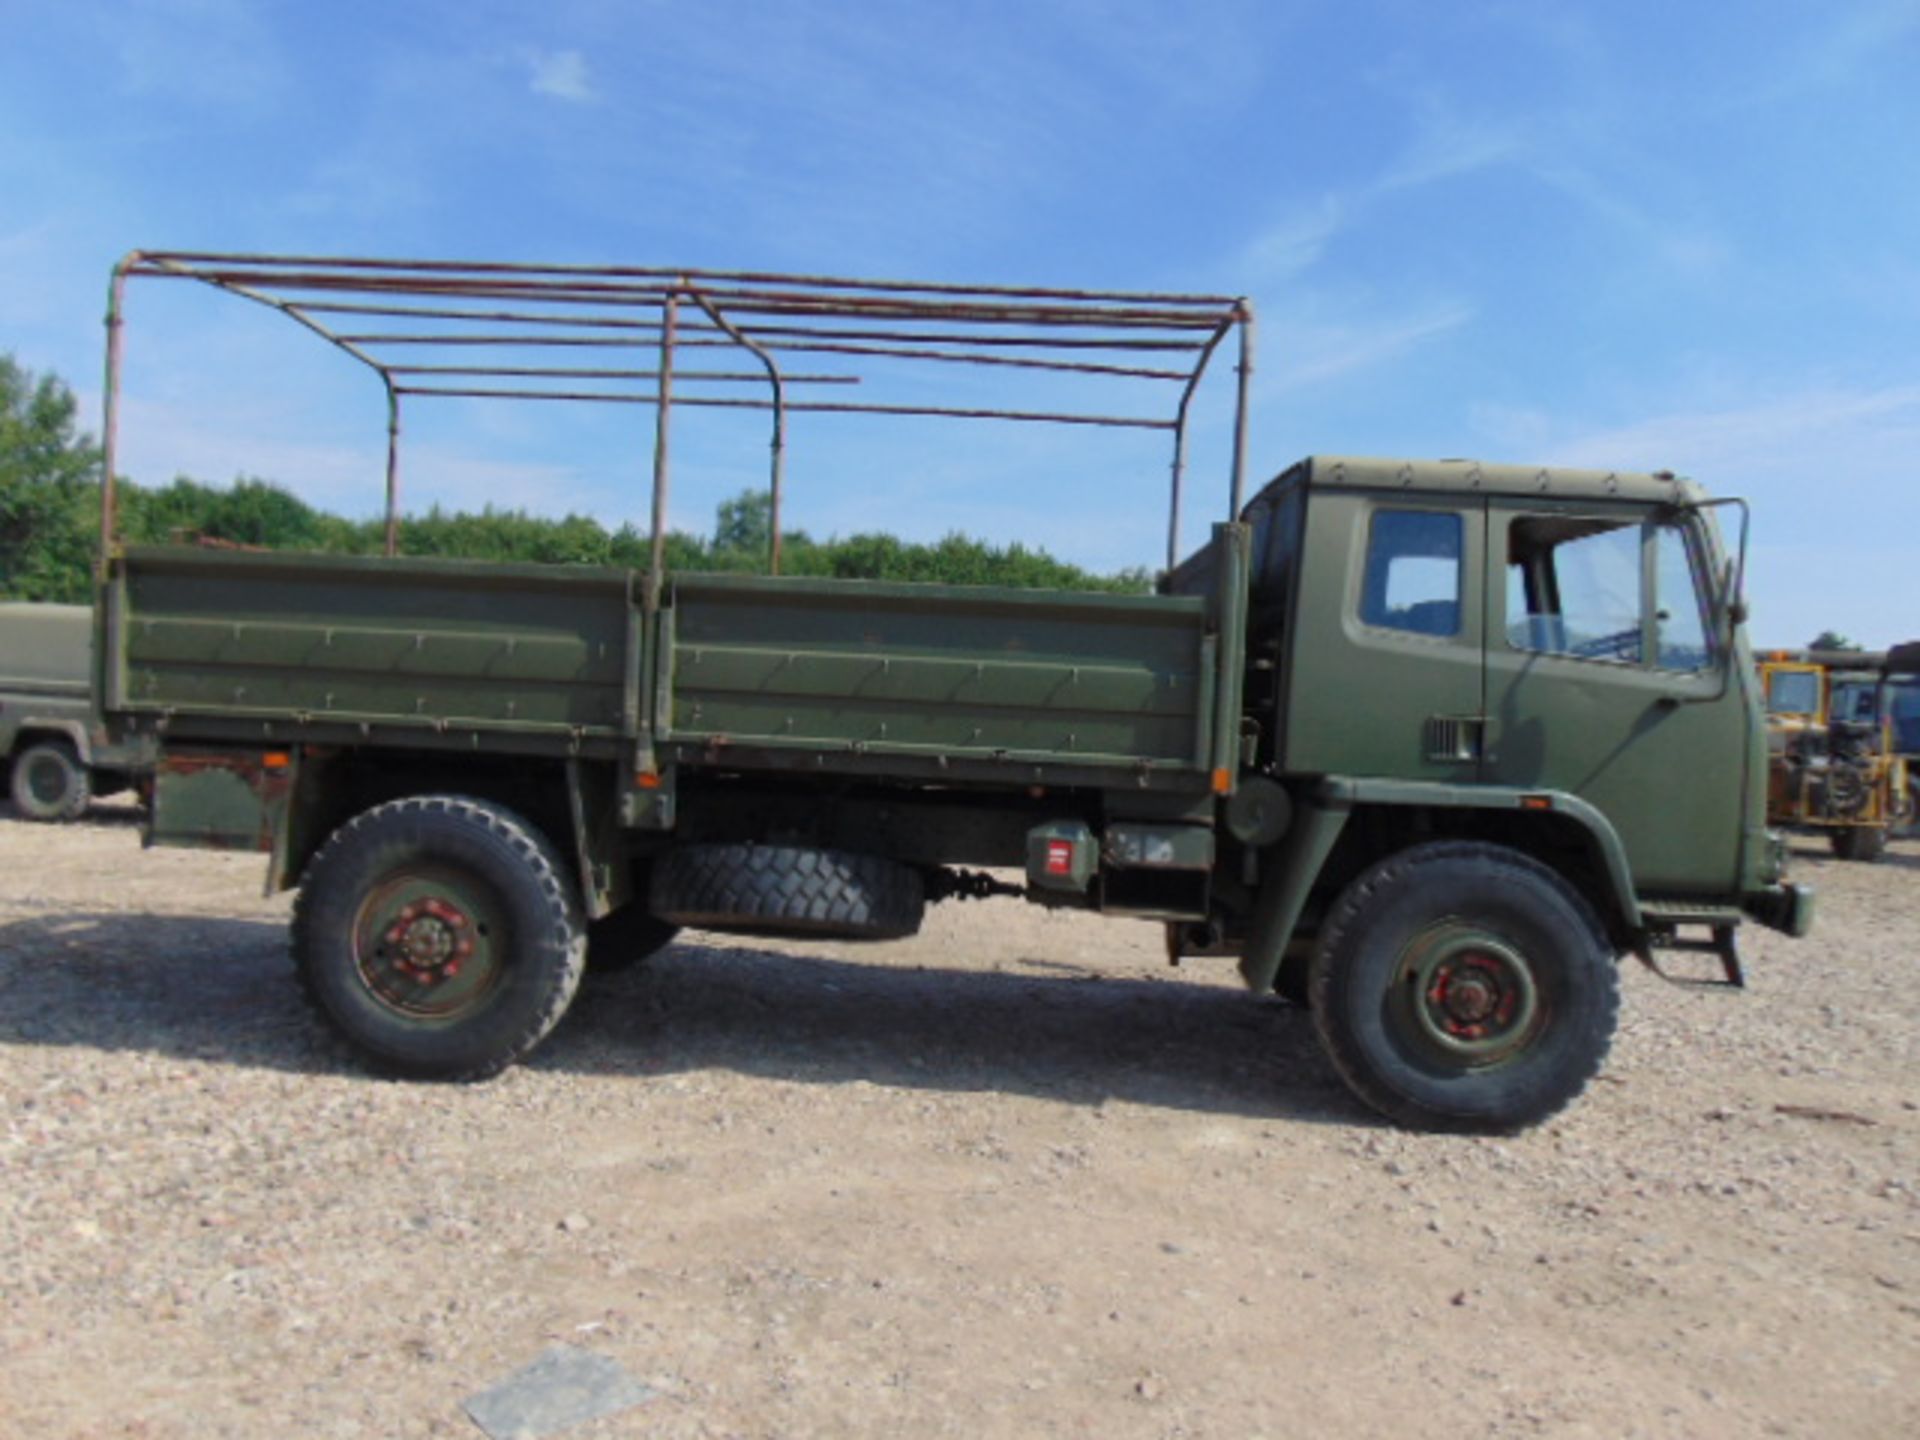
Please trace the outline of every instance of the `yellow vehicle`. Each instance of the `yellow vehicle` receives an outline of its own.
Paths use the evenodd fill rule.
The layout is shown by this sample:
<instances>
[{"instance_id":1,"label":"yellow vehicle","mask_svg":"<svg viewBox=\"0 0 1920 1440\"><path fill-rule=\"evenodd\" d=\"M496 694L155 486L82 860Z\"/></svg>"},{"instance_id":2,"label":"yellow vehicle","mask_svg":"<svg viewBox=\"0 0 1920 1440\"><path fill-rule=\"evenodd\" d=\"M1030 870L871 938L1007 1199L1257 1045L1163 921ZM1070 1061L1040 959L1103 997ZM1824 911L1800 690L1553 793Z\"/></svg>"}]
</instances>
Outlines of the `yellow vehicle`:
<instances>
[{"instance_id":1,"label":"yellow vehicle","mask_svg":"<svg viewBox=\"0 0 1920 1440\"><path fill-rule=\"evenodd\" d=\"M1907 824L1910 790L1905 757L1900 754L1879 695L1890 673L1911 672L1920 658L1920 645L1909 643L1888 652L1777 651L1761 654L1758 665L1766 710L1769 760L1768 824L1823 829L1839 858L1871 862L1882 855L1890 832ZM1837 681L1855 688L1863 681L1873 687L1871 703L1833 707Z\"/></svg>"}]
</instances>

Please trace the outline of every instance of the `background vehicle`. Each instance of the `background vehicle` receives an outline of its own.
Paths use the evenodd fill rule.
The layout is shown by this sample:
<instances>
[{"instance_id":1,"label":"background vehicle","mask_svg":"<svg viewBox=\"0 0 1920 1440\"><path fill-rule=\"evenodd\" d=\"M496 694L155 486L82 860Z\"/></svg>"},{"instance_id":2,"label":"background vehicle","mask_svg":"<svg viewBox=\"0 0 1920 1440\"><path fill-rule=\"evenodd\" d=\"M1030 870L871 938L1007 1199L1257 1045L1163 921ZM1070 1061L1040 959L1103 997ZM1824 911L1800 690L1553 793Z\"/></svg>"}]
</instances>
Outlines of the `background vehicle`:
<instances>
[{"instance_id":1,"label":"background vehicle","mask_svg":"<svg viewBox=\"0 0 1920 1440\"><path fill-rule=\"evenodd\" d=\"M116 743L95 727L91 694L92 612L86 607L0 601L0 767L16 811L25 818L41 821L69 820L83 814L92 796L113 794L131 787L148 748L144 742Z\"/></svg>"},{"instance_id":2,"label":"background vehicle","mask_svg":"<svg viewBox=\"0 0 1920 1440\"><path fill-rule=\"evenodd\" d=\"M1859 722L1873 717L1877 703L1880 715L1890 731L1892 752L1900 757L1906 768L1906 792L1903 808L1896 793L1890 835L1911 835L1920 816L1920 675L1888 673L1883 684L1878 676L1836 674L1834 682L1834 711L1841 716Z\"/></svg>"},{"instance_id":3,"label":"background vehicle","mask_svg":"<svg viewBox=\"0 0 1920 1440\"><path fill-rule=\"evenodd\" d=\"M1873 862L1883 853L1888 835L1911 823L1912 783L1888 713L1887 676L1893 670L1909 670L1920 657L1920 646L1904 646L1885 653L1827 652L1770 652L1758 667L1767 705L1769 740L1768 822L1822 830L1839 858Z\"/></svg>"},{"instance_id":4,"label":"background vehicle","mask_svg":"<svg viewBox=\"0 0 1920 1440\"><path fill-rule=\"evenodd\" d=\"M1301 962L1322 1041L1357 1095L1403 1124L1500 1130L1537 1121L1576 1095L1602 1063L1618 1014L1617 956L1671 947L1711 951L1738 982L1733 933L1744 918L1804 934L1812 896L1780 880L1783 846L1763 828L1765 753L1738 578L1701 490L1671 476L1366 459L1303 460L1247 501L1242 493L1253 315L1242 299L654 270L135 254L115 274L110 332L100 616L103 708L116 735L158 744L152 840L261 848L275 889L299 883L292 936L298 975L325 1018L380 1064L414 1076L476 1077L510 1065L553 1029L573 996L588 950L613 963L664 945L679 926L885 940L914 932L929 901L1007 889L969 866L1024 868L1028 900L1142 917L1167 926L1170 957L1233 955L1256 994ZM655 406L653 560L644 571L118 547L112 529L121 311L127 279L196 279L287 311L375 368L393 408L420 393L607 400ZM1157 595L1126 596L838 581L778 575L785 414L806 409L1159 429L1173 438L1169 572ZM685 402L771 411L774 533L767 576L668 574L663 563L670 420ZM794 402L778 356L790 348L869 366L1008 368L1071 380L1059 410L904 398ZM1178 535L1189 406L1216 351L1238 346L1228 520L1183 560ZM574 344L595 325L648 344L649 367L483 361L484 347ZM767 398L700 389L753 377L679 364L692 344L745 349L766 374ZM1173 415L1084 409L1094 379L1159 385ZM397 451L389 450L389 538L396 520ZM416 365L423 344L462 358Z\"/></svg>"}]
</instances>

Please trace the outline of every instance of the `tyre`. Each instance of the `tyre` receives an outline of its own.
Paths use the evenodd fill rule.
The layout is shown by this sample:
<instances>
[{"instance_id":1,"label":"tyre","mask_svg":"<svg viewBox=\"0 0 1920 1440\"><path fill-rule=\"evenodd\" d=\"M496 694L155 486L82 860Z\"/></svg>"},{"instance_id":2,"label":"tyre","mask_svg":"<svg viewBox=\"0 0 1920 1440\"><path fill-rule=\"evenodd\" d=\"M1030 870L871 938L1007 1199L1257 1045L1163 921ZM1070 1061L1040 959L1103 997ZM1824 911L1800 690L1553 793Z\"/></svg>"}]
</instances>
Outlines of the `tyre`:
<instances>
[{"instance_id":1,"label":"tyre","mask_svg":"<svg viewBox=\"0 0 1920 1440\"><path fill-rule=\"evenodd\" d=\"M918 931L924 914L925 890L921 873L899 862L851 852L767 844L730 843L692 846L672 851L654 864L650 899L653 914L673 924L804 938L825 936L864 940L900 939Z\"/></svg>"},{"instance_id":2,"label":"tyre","mask_svg":"<svg viewBox=\"0 0 1920 1440\"><path fill-rule=\"evenodd\" d=\"M1915 835L1917 823L1920 819L1920 780L1910 780L1907 791L1897 807L1889 831L1890 837L1905 838Z\"/></svg>"},{"instance_id":3,"label":"tyre","mask_svg":"<svg viewBox=\"0 0 1920 1440\"><path fill-rule=\"evenodd\" d=\"M1487 843L1437 842L1411 848L1378 863L1348 885L1322 930L1310 977L1313 1014L1323 1045L1344 1080L1363 1101L1401 1125L1422 1129L1507 1132L1537 1123L1567 1105L1598 1072L1611 1043L1619 1008L1619 980L1613 951L1591 906L1558 874L1519 852Z\"/></svg>"},{"instance_id":4,"label":"tyre","mask_svg":"<svg viewBox=\"0 0 1920 1440\"><path fill-rule=\"evenodd\" d=\"M292 946L297 974L310 1000L339 1035L385 1070L425 1078L480 1079L498 1072L530 1052L557 1024L578 988L584 963L585 931L567 869L544 836L513 812L478 799L425 795L386 803L361 814L333 833L308 865L293 911Z\"/></svg>"},{"instance_id":5,"label":"tyre","mask_svg":"<svg viewBox=\"0 0 1920 1440\"><path fill-rule=\"evenodd\" d=\"M21 817L40 822L68 821L80 817L91 799L91 782L88 772L70 742L60 739L36 742L14 758L9 788L13 803Z\"/></svg>"},{"instance_id":6,"label":"tyre","mask_svg":"<svg viewBox=\"0 0 1920 1440\"><path fill-rule=\"evenodd\" d=\"M1849 861L1871 863L1880 859L1886 846L1887 832L1882 828L1870 826L1848 826L1831 831L1829 837L1832 850L1838 858Z\"/></svg>"},{"instance_id":7,"label":"tyre","mask_svg":"<svg viewBox=\"0 0 1920 1440\"><path fill-rule=\"evenodd\" d=\"M643 895L602 918L590 922L587 927L586 967L590 974L612 974L635 968L671 943L681 927L652 915Z\"/></svg>"}]
</instances>

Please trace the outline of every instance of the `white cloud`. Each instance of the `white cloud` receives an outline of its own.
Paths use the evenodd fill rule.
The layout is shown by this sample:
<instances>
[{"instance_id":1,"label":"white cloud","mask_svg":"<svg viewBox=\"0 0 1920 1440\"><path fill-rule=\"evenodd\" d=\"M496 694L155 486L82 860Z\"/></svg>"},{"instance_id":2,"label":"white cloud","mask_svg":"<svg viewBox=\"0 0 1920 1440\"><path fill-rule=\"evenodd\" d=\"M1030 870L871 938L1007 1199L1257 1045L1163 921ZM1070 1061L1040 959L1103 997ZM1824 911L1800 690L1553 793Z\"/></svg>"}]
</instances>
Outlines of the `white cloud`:
<instances>
[{"instance_id":1,"label":"white cloud","mask_svg":"<svg viewBox=\"0 0 1920 1440\"><path fill-rule=\"evenodd\" d=\"M1242 254L1242 265L1264 282L1286 280L1312 267L1338 235L1361 222L1381 203L1398 194L1514 162L1525 154L1518 130L1461 119L1431 99L1421 105L1411 140L1391 164L1368 181L1325 193L1255 237Z\"/></svg>"},{"instance_id":2,"label":"white cloud","mask_svg":"<svg viewBox=\"0 0 1920 1440\"><path fill-rule=\"evenodd\" d=\"M1920 447L1920 384L1866 390L1814 389L1751 406L1660 415L1558 444L1549 458L1561 464L1683 469L1706 479L1758 475L1830 485L1907 471Z\"/></svg>"},{"instance_id":3,"label":"white cloud","mask_svg":"<svg viewBox=\"0 0 1920 1440\"><path fill-rule=\"evenodd\" d=\"M1259 388L1262 400L1375 366L1409 352L1428 341L1467 324L1475 314L1472 306L1456 302L1433 307L1411 317L1380 324L1345 322L1326 324L1282 319L1281 330L1289 336L1283 359Z\"/></svg>"},{"instance_id":4,"label":"white cloud","mask_svg":"<svg viewBox=\"0 0 1920 1440\"><path fill-rule=\"evenodd\" d=\"M1502 126L1466 121L1440 114L1426 122L1399 161L1369 189L1378 194L1417 187L1495 167L1519 158L1525 148L1518 132Z\"/></svg>"},{"instance_id":5,"label":"white cloud","mask_svg":"<svg viewBox=\"0 0 1920 1440\"><path fill-rule=\"evenodd\" d=\"M1635 151L1625 140L1611 100L1599 102L1568 100L1534 112L1468 113L1437 89L1417 89L1407 104L1408 137L1397 156L1376 172L1310 200L1291 199L1287 216L1256 236L1241 254L1241 264L1261 281L1286 281L1315 266L1343 233L1379 221L1382 212L1409 193L1498 170L1532 181L1597 217L1659 263L1688 275L1715 271L1727 264L1732 248L1697 215L1637 198L1662 169L1660 158Z\"/></svg>"},{"instance_id":6,"label":"white cloud","mask_svg":"<svg viewBox=\"0 0 1920 1440\"><path fill-rule=\"evenodd\" d=\"M587 63L583 54L575 49L550 52L532 51L525 57L531 73L531 87L534 92L574 103L591 103L598 98L589 76Z\"/></svg>"},{"instance_id":7,"label":"white cloud","mask_svg":"<svg viewBox=\"0 0 1920 1440\"><path fill-rule=\"evenodd\" d=\"M1588 167L1563 159L1547 159L1529 167L1529 172L1539 181L1586 208L1621 231L1672 268L1688 272L1707 272L1724 264L1731 253L1727 244L1714 234L1697 227L1690 228L1685 217L1648 208L1629 198L1630 185L1609 185Z\"/></svg>"},{"instance_id":8,"label":"white cloud","mask_svg":"<svg viewBox=\"0 0 1920 1440\"><path fill-rule=\"evenodd\" d=\"M1760 76L1741 75L1708 101L1715 109L1734 112L1764 108L1812 94L1837 91L1851 101L1867 75L1877 68L1901 65L1910 38L1920 29L1920 10L1909 0L1875 0L1852 7L1809 7L1805 13L1813 22L1812 29L1794 35L1780 48L1778 61Z\"/></svg>"},{"instance_id":9,"label":"white cloud","mask_svg":"<svg viewBox=\"0 0 1920 1440\"><path fill-rule=\"evenodd\" d=\"M1266 281L1276 282L1294 277L1312 267L1321 257L1329 243L1345 228L1352 203L1341 195L1329 194L1297 216L1287 219L1265 230L1247 247L1243 263Z\"/></svg>"},{"instance_id":10,"label":"white cloud","mask_svg":"<svg viewBox=\"0 0 1920 1440\"><path fill-rule=\"evenodd\" d=\"M123 86L135 95L159 97L218 107L251 107L275 104L289 88L290 72L264 9L241 0L155 0L150 5L116 8L95 21L118 66Z\"/></svg>"}]
</instances>

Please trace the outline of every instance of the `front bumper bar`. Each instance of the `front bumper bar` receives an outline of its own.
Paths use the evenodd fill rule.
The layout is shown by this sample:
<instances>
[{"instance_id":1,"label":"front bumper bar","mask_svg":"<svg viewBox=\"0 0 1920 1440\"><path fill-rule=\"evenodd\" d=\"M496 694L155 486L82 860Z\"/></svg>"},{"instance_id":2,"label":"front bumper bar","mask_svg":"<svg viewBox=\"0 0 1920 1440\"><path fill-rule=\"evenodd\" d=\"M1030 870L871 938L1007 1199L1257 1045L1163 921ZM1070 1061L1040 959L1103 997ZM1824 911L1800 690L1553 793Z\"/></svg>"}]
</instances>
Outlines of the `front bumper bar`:
<instances>
[{"instance_id":1,"label":"front bumper bar","mask_svg":"<svg viewBox=\"0 0 1920 1440\"><path fill-rule=\"evenodd\" d=\"M1781 883L1745 895L1742 899L1742 911L1757 922L1794 938L1804 938L1811 931L1815 910L1815 892L1811 886L1792 883Z\"/></svg>"}]
</instances>

